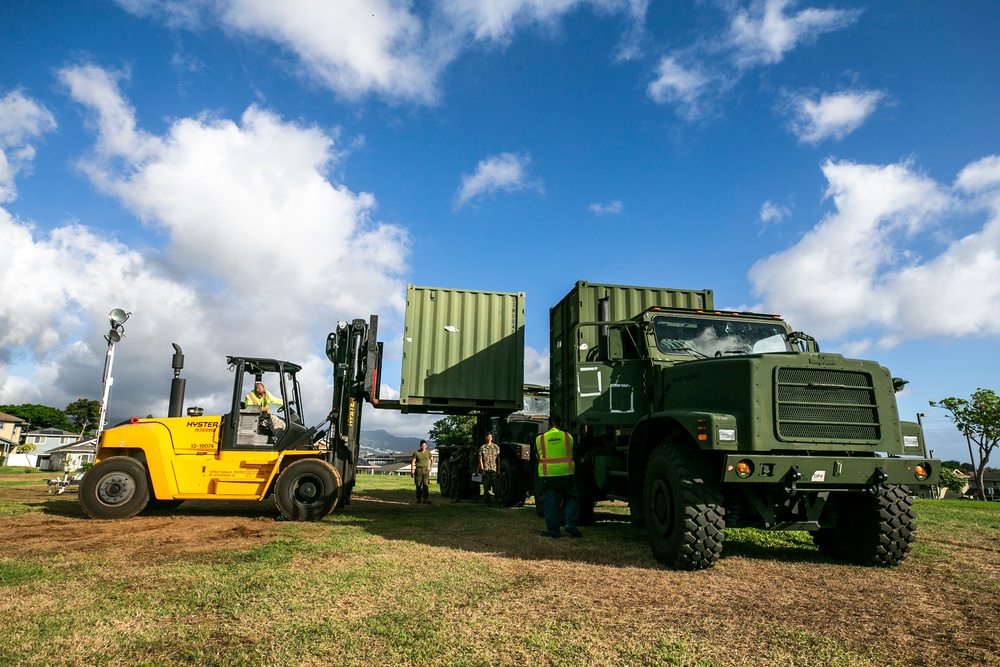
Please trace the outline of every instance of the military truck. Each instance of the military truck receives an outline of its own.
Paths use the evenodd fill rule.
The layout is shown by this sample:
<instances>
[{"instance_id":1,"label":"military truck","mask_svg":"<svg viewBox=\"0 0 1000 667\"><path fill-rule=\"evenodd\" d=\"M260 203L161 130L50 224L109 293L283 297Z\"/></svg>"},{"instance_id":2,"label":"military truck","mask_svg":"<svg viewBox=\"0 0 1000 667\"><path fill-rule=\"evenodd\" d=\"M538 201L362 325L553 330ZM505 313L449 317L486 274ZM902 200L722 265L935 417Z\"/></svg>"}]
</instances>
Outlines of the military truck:
<instances>
[{"instance_id":1,"label":"military truck","mask_svg":"<svg viewBox=\"0 0 1000 667\"><path fill-rule=\"evenodd\" d=\"M911 549L915 527L907 483L936 483L940 462L923 458L922 434L917 424L900 420L894 395L904 383L879 364L822 352L813 338L793 330L777 315L715 310L712 291L595 284L581 281L550 312L550 382L552 413L576 439L577 477L581 487L583 519L592 513L595 501L613 499L628 502L633 523L645 527L655 558L671 568L692 570L712 567L720 557L727 527L809 531L822 554L857 563L895 567Z\"/></svg>"}]
</instances>

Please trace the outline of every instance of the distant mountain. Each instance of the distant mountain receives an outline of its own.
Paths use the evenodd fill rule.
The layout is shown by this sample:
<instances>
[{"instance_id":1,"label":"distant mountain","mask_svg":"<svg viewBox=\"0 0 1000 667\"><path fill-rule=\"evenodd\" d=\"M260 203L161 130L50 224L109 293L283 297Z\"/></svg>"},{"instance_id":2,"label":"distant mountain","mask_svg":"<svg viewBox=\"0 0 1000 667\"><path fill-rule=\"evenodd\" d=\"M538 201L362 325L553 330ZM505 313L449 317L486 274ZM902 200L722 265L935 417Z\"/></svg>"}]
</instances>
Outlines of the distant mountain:
<instances>
[{"instance_id":1,"label":"distant mountain","mask_svg":"<svg viewBox=\"0 0 1000 667\"><path fill-rule=\"evenodd\" d=\"M362 431L360 437L360 444L366 448L398 452L403 452L418 449L421 437L399 437L382 430L375 430L373 431ZM433 443L429 441L429 447L433 447Z\"/></svg>"}]
</instances>

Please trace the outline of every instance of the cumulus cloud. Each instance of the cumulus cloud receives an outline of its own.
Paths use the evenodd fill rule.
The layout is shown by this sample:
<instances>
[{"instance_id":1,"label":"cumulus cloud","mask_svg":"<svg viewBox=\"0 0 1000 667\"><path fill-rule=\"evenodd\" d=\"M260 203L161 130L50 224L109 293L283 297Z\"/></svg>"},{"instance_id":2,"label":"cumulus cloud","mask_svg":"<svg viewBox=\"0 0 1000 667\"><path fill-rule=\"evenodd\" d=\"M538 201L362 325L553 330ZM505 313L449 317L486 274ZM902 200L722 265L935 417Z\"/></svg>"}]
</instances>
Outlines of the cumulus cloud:
<instances>
[{"instance_id":1,"label":"cumulus cloud","mask_svg":"<svg viewBox=\"0 0 1000 667\"><path fill-rule=\"evenodd\" d=\"M847 10L807 8L795 13L786 12L787 8L796 4L793 0L755 0L746 8L737 9L732 15L727 42L732 47L735 64L742 69L758 65L769 65L781 62L785 55L801 43L812 41L821 34L841 29L854 23L860 15L861 10Z\"/></svg>"},{"instance_id":2,"label":"cumulus cloud","mask_svg":"<svg viewBox=\"0 0 1000 667\"><path fill-rule=\"evenodd\" d=\"M702 103L708 87L716 77L704 74L695 66L688 68L680 64L674 56L669 56L662 59L658 65L654 80L646 88L651 99L658 104L676 104L681 115L692 121L702 114Z\"/></svg>"},{"instance_id":3,"label":"cumulus cloud","mask_svg":"<svg viewBox=\"0 0 1000 667\"><path fill-rule=\"evenodd\" d=\"M681 117L689 121L698 120L715 110L722 97L735 86L751 68L779 64L788 53L800 45L812 42L821 34L845 28L858 20L861 11L806 8L796 12L789 11L796 3L792 0L754 0L745 6L741 3L728 3L727 26L719 35L704 35L689 46L669 53L660 60L646 92L655 103L674 105Z\"/></svg>"},{"instance_id":4,"label":"cumulus cloud","mask_svg":"<svg viewBox=\"0 0 1000 667\"><path fill-rule=\"evenodd\" d=\"M64 68L58 75L69 96L82 108L95 134L94 145L77 163L95 185L141 219L163 250L126 246L80 223L68 223L45 234L0 209L0 233L15 260L0 265L0 279L17 295L0 303L0 354L13 363L39 368L27 381L6 368L0 380L0 400L32 403L20 390L29 385L55 403L94 393L93 380L100 382L106 314L113 306L133 312L115 362L117 408L126 414L165 413L171 342L179 342L187 355L189 401L214 411L227 401L232 381L224 363L227 354L285 357L303 364L309 402L306 418L317 421L328 409L330 364L321 354L323 342L337 321L381 313L389 324L402 313L408 239L403 228L373 220L375 197L332 181L327 172L343 157L337 150L337 132L290 122L266 110L250 106L238 120L207 116L177 119L161 136L143 130L120 88L123 76L89 65Z\"/></svg>"},{"instance_id":5,"label":"cumulus cloud","mask_svg":"<svg viewBox=\"0 0 1000 667\"><path fill-rule=\"evenodd\" d=\"M1000 156L989 156L965 167L951 187L937 182L908 164L874 165L829 161L822 165L834 209L792 247L755 263L749 274L755 290L763 300L762 310L787 314L795 326L824 337L874 337L876 345L891 346L907 338L934 336L994 335L1000 332ZM958 235L950 230L972 229Z\"/></svg>"},{"instance_id":6,"label":"cumulus cloud","mask_svg":"<svg viewBox=\"0 0 1000 667\"><path fill-rule=\"evenodd\" d=\"M15 90L0 98L0 203L12 202L16 197L15 179L19 173L30 169L35 153L34 141L56 128L56 121L52 114L38 102L24 95L22 91Z\"/></svg>"},{"instance_id":7,"label":"cumulus cloud","mask_svg":"<svg viewBox=\"0 0 1000 667\"><path fill-rule=\"evenodd\" d=\"M759 215L759 218L762 224L762 228L765 229L768 227L781 224L791 213L789 208L775 203L769 200L762 205Z\"/></svg>"},{"instance_id":8,"label":"cumulus cloud","mask_svg":"<svg viewBox=\"0 0 1000 667\"><path fill-rule=\"evenodd\" d=\"M613 200L606 204L594 203L589 206L589 210L598 216L615 215L621 215L624 211L624 204L619 200Z\"/></svg>"},{"instance_id":9,"label":"cumulus cloud","mask_svg":"<svg viewBox=\"0 0 1000 667\"><path fill-rule=\"evenodd\" d=\"M531 156L506 152L488 158L479 162L473 175L463 174L453 207L457 209L476 199L499 191L510 192L531 190L543 192L541 181L531 178L528 172Z\"/></svg>"},{"instance_id":10,"label":"cumulus cloud","mask_svg":"<svg viewBox=\"0 0 1000 667\"><path fill-rule=\"evenodd\" d=\"M133 13L162 20L172 26L197 29L210 22L217 22L235 33L267 39L293 53L302 64L305 72L341 95L352 99L370 93L393 99L432 103L438 98L438 80L445 68L474 43L507 43L517 30L532 25L552 25L570 12L586 6L603 15L622 15L627 22L618 54L630 55L636 52L636 35L640 33L649 0L442 0L422 6L398 0L366 0L362 2L318 2L304 0L117 0L120 6Z\"/></svg>"},{"instance_id":11,"label":"cumulus cloud","mask_svg":"<svg viewBox=\"0 0 1000 667\"><path fill-rule=\"evenodd\" d=\"M816 100L804 95L790 95L788 106L791 118L788 124L789 129L798 139L800 143L815 144L830 138L841 139L857 129L875 112L879 103L886 97L884 92L872 90L860 90L823 94Z\"/></svg>"}]
</instances>

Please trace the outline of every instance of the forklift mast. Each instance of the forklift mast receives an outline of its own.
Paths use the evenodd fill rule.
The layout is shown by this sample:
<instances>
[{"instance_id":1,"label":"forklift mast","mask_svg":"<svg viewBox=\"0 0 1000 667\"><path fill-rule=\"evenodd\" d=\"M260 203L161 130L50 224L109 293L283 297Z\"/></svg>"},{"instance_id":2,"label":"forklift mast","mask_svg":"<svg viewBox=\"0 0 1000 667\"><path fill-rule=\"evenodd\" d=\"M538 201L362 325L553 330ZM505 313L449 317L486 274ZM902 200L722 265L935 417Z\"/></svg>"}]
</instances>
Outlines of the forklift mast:
<instances>
[{"instance_id":1,"label":"forklift mast","mask_svg":"<svg viewBox=\"0 0 1000 667\"><path fill-rule=\"evenodd\" d=\"M371 315L369 323L362 319L355 319L351 323L339 322L335 331L329 334L326 346L326 353L334 368L332 402L330 415L329 448L327 459L341 474L344 486L343 503L348 504L355 481L356 467L360 451L360 438L362 407L366 400L374 405L378 406L379 378L381 368L383 345L376 340L378 315Z\"/></svg>"}]
</instances>

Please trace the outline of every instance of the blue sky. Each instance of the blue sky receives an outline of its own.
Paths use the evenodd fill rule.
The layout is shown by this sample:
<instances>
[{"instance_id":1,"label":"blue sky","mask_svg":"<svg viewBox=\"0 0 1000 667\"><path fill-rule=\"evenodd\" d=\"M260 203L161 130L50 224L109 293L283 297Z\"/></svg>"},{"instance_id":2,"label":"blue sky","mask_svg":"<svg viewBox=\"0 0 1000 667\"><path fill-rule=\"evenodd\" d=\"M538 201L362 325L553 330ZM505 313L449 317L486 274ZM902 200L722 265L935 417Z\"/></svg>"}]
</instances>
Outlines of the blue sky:
<instances>
[{"instance_id":1,"label":"blue sky","mask_svg":"<svg viewBox=\"0 0 1000 667\"><path fill-rule=\"evenodd\" d=\"M835 352L877 360L911 382L898 399L904 419L922 411L929 444L943 458L968 458L956 430L928 401L999 386L1000 347L1000 6L992 2L793 2L789 0L459 0L326 2L249 0L86 0L38 3L10 0L0 5L0 403L66 404L81 396L100 398L108 310L119 306L133 313L116 353L110 420L166 411L173 341L185 349L189 403L220 411L230 389L225 354L279 356L304 363L308 421L318 421L327 408L329 369L321 345L337 320L380 314L387 355L384 393L396 391L405 284L527 292L526 378L547 379L547 310L578 281L715 290L718 305L778 313ZM421 436L428 419L368 410L365 427Z\"/></svg>"}]
</instances>

